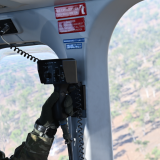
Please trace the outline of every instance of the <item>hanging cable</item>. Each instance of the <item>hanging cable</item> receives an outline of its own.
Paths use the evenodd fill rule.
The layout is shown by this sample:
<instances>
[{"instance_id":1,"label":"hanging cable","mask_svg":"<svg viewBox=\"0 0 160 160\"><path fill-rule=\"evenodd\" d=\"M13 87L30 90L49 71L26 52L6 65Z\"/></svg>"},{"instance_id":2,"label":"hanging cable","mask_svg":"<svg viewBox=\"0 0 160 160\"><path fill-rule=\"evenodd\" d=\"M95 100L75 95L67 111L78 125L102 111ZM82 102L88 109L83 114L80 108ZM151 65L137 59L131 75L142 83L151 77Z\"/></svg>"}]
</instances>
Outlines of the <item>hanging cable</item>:
<instances>
[{"instance_id":1,"label":"hanging cable","mask_svg":"<svg viewBox=\"0 0 160 160\"><path fill-rule=\"evenodd\" d=\"M8 42L4 40L3 36L1 35L2 40L7 44L10 45L10 43L8 43Z\"/></svg>"},{"instance_id":2,"label":"hanging cable","mask_svg":"<svg viewBox=\"0 0 160 160\"><path fill-rule=\"evenodd\" d=\"M7 44L10 45L10 49L14 48L14 52L15 51L21 55L22 55L27 58L28 59L29 57L31 61L33 58L33 62L37 62L35 61L38 60L36 61L41 60L33 56L28 53L27 53L24 51L13 45L9 43L4 39L2 35L1 36L2 40ZM27 56L28 57L26 57L26 56Z\"/></svg>"},{"instance_id":3,"label":"hanging cable","mask_svg":"<svg viewBox=\"0 0 160 160\"><path fill-rule=\"evenodd\" d=\"M19 52L21 56L22 54L25 58L27 55L27 60L29 57L31 61L33 58L33 60L35 63L37 59L38 62L39 59L29 54L15 46L7 42L3 37L4 34L8 31L9 31L10 28L8 24L6 23L4 28L0 31L0 34L3 41L10 46L10 49L14 48L14 52L15 50L18 54Z\"/></svg>"},{"instance_id":4,"label":"hanging cable","mask_svg":"<svg viewBox=\"0 0 160 160\"><path fill-rule=\"evenodd\" d=\"M78 131L79 143L79 147L78 145L79 149L79 156L80 160L83 160L84 158L84 151L83 153L84 147L83 149L84 144L83 140L83 136L82 129L83 131L82 124L82 111L81 104L82 98L80 93L81 91L79 86L77 85L76 89L77 91L76 97L77 95L76 100L77 100L76 104L77 106L76 108L78 111L77 116L78 114L77 118L78 116L78 123L77 121L78 125Z\"/></svg>"}]
</instances>

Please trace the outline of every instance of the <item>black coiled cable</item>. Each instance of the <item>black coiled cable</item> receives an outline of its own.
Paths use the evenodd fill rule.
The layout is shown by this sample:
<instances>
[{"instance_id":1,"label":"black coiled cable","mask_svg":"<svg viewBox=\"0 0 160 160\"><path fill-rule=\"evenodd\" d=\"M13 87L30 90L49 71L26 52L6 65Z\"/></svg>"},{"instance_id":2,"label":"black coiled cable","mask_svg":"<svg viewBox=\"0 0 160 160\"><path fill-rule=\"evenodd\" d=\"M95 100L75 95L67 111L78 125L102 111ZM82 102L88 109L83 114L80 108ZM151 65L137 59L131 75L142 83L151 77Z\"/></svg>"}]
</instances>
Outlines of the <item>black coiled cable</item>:
<instances>
[{"instance_id":1,"label":"black coiled cable","mask_svg":"<svg viewBox=\"0 0 160 160\"><path fill-rule=\"evenodd\" d=\"M33 62L36 62L36 60L39 61L39 59L29 54L15 46L11 45L10 44L10 49L14 48L14 52L15 50L18 54L19 52L21 56L22 55L27 58L28 59L29 57L31 61L33 58ZM28 57L26 57L26 56L27 56Z\"/></svg>"},{"instance_id":2,"label":"black coiled cable","mask_svg":"<svg viewBox=\"0 0 160 160\"><path fill-rule=\"evenodd\" d=\"M9 43L3 38L3 34L5 34L10 28L7 24L3 29L2 31L1 29L1 34L0 34L3 41L10 46L10 49L14 48L14 52L15 50L18 54L20 51L20 55L23 55L25 58L27 55L27 60L30 56L30 60L34 59L33 60L35 63L37 59L38 62L39 60L39 59L29 54L15 46Z\"/></svg>"},{"instance_id":3,"label":"black coiled cable","mask_svg":"<svg viewBox=\"0 0 160 160\"><path fill-rule=\"evenodd\" d=\"M79 86L77 84L76 90L78 91L76 95L77 96L76 99L76 107L77 105L76 109L79 111L77 113L78 117L77 115L78 119L78 131L79 143L79 147L78 145L79 149L79 156L80 160L83 160L84 158L84 151L83 153L84 147L83 149L84 144L83 140L83 136L82 129L83 131L82 124L82 111L81 104L82 98L80 93L81 91Z\"/></svg>"}]
</instances>

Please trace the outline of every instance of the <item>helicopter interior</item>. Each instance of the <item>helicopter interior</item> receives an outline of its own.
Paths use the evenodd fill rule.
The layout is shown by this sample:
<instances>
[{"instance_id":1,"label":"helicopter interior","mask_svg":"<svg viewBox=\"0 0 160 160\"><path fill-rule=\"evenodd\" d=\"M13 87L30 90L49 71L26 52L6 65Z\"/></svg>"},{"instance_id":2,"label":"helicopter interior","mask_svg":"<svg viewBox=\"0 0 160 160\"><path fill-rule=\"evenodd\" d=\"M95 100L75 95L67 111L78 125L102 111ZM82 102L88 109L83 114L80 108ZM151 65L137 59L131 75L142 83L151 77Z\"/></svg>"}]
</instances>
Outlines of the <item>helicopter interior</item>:
<instances>
[{"instance_id":1,"label":"helicopter interior","mask_svg":"<svg viewBox=\"0 0 160 160\"><path fill-rule=\"evenodd\" d=\"M9 25L9 28L0 40L0 50L14 45L18 48L19 47L37 45L35 46L44 45L49 46L56 54L59 59L70 58L74 58L77 62L77 73L78 79L85 87L86 94L85 92L86 105L85 112L86 116L82 117L81 125L82 129L80 138L83 138L83 142L79 140L79 135L77 131L77 117L70 117L68 120L70 133L72 138L75 139L75 143L72 143L72 160L79 160L83 159L90 160L113 160L113 153L112 134L109 89L108 72L108 49L113 30L124 13L137 3L142 2L139 0L88 0L84 1L78 0L33 0L35 1L27 0L0 0L0 30L4 29L4 27ZM82 153L80 153L80 143L84 144L81 147ZM45 58L47 59L47 53Z\"/></svg>"}]
</instances>

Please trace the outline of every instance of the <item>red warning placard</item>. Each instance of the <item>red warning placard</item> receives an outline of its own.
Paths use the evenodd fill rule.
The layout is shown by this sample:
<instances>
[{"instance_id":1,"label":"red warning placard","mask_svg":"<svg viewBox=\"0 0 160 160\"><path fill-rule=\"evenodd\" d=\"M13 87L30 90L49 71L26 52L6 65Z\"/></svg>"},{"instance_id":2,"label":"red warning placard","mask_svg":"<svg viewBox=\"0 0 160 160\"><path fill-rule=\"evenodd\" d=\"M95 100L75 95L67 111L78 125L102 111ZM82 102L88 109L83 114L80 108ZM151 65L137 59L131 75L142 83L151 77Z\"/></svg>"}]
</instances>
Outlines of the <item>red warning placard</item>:
<instances>
[{"instance_id":1,"label":"red warning placard","mask_svg":"<svg viewBox=\"0 0 160 160\"><path fill-rule=\"evenodd\" d=\"M84 16L87 15L86 8L86 4L84 3L78 3L80 4L67 5L53 8L55 9L55 13L56 19L65 18L80 16Z\"/></svg>"},{"instance_id":2,"label":"red warning placard","mask_svg":"<svg viewBox=\"0 0 160 160\"><path fill-rule=\"evenodd\" d=\"M84 32L85 30L85 21L84 17L82 18L80 18L70 19L58 21L58 24L59 34L71 33L78 32Z\"/></svg>"}]
</instances>

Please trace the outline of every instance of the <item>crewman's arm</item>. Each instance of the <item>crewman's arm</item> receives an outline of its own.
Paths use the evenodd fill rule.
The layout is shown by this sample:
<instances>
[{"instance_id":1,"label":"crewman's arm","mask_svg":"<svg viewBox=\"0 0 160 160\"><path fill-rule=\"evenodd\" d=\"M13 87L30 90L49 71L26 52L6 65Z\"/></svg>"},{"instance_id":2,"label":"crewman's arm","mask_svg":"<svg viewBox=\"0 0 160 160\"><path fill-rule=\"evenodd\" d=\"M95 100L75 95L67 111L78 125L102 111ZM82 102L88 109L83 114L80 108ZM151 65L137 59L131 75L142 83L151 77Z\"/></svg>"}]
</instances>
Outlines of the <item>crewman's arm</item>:
<instances>
[{"instance_id":1,"label":"crewman's arm","mask_svg":"<svg viewBox=\"0 0 160 160\"><path fill-rule=\"evenodd\" d=\"M52 108L58 99L59 98L59 94L55 92L50 96L42 107L42 110L40 118L37 120L35 124L34 129L31 133L29 133L27 137L26 142L23 142L20 146L15 149L14 155L13 155L9 158L2 158L5 157L5 154L1 155L1 152L0 155L0 160L47 160L49 153L51 147L54 139L54 135L55 135L59 126L59 124L56 120L55 122L52 111ZM66 114L71 116L73 115L73 111L72 98L68 95L67 95L64 102L64 109Z\"/></svg>"},{"instance_id":2,"label":"crewman's arm","mask_svg":"<svg viewBox=\"0 0 160 160\"><path fill-rule=\"evenodd\" d=\"M43 137L39 136L38 132L35 128L31 133L29 133L27 137L26 142L23 142L22 145L21 145L15 149L15 151L14 155L10 157L10 160L47 160L49 153L51 147L54 139L54 136L53 138L49 138L48 136Z\"/></svg>"}]
</instances>

